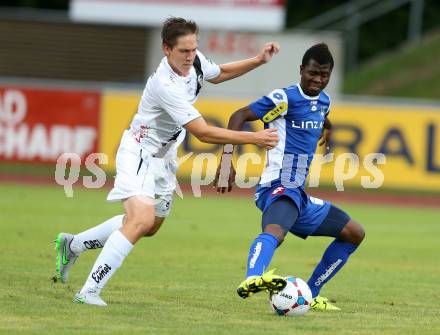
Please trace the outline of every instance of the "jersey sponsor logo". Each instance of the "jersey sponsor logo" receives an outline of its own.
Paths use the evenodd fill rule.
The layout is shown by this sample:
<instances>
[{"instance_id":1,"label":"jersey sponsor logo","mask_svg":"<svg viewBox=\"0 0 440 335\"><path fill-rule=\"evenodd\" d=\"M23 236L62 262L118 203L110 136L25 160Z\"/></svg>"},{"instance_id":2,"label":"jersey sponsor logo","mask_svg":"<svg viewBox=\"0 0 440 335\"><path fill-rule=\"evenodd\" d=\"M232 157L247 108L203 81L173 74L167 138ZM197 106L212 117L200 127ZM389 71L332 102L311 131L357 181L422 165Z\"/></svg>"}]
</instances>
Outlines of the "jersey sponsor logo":
<instances>
[{"instance_id":1,"label":"jersey sponsor logo","mask_svg":"<svg viewBox=\"0 0 440 335\"><path fill-rule=\"evenodd\" d=\"M306 121L297 121L293 120L292 123L292 128L303 129L322 129L323 127L324 122L322 121L312 121L314 120Z\"/></svg>"},{"instance_id":2,"label":"jersey sponsor logo","mask_svg":"<svg viewBox=\"0 0 440 335\"><path fill-rule=\"evenodd\" d=\"M112 269L109 265L105 263L104 265L100 265L96 271L92 273L92 277L94 281L98 284L110 271Z\"/></svg>"},{"instance_id":3,"label":"jersey sponsor logo","mask_svg":"<svg viewBox=\"0 0 440 335\"><path fill-rule=\"evenodd\" d=\"M280 115L287 110L287 106L288 107L286 102L282 102L276 106L271 110L264 115L262 119L264 121L262 122L268 123L272 121L278 117Z\"/></svg>"},{"instance_id":4,"label":"jersey sponsor logo","mask_svg":"<svg viewBox=\"0 0 440 335\"><path fill-rule=\"evenodd\" d=\"M274 196L280 194L284 194L285 188L281 186L282 187L278 187L272 192L272 196Z\"/></svg>"}]
</instances>

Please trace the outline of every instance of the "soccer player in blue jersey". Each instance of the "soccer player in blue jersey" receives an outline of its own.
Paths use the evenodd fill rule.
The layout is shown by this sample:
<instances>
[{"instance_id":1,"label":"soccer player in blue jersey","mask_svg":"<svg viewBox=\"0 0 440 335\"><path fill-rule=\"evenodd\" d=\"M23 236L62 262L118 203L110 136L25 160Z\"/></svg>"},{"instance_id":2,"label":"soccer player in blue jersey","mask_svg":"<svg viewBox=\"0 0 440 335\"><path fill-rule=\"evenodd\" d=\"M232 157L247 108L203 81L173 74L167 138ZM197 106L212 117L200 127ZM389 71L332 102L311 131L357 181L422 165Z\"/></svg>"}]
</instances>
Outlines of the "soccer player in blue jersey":
<instances>
[{"instance_id":1,"label":"soccer player in blue jersey","mask_svg":"<svg viewBox=\"0 0 440 335\"><path fill-rule=\"evenodd\" d=\"M286 286L286 279L267 270L274 253L289 232L305 240L309 236L326 236L334 238L324 253L321 260L314 270L308 282L314 298L311 307L318 310L340 310L320 294L320 290L343 266L365 237L364 228L346 213L329 202L307 195L304 189L305 180L318 143L327 147L329 142L331 125L328 117L330 112L330 97L323 91L329 81L334 63L333 58L326 44L321 43L313 46L305 52L300 69L301 80L298 84L285 88L275 90L234 113L229 120L228 129L241 130L246 121L262 120L265 128L277 128L280 140L273 150L267 151L266 164L255 193L256 205L262 212L262 233L256 237L249 250L246 279L239 285L237 292L240 297L246 298L260 291L277 292ZM227 184L217 185L219 192L231 191L235 175L233 166L224 162L231 162L230 156L233 151L233 145L225 145L216 180L226 180Z\"/></svg>"}]
</instances>

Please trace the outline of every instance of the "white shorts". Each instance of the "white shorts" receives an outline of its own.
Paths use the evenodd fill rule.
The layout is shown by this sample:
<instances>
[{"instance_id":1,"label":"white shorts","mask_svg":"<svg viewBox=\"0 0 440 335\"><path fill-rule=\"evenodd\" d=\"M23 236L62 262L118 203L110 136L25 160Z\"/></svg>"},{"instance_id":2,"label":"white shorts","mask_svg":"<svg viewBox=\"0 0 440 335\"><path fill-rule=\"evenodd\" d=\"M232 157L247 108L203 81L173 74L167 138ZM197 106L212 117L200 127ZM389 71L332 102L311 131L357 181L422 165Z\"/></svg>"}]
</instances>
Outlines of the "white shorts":
<instances>
[{"instance_id":1,"label":"white shorts","mask_svg":"<svg viewBox=\"0 0 440 335\"><path fill-rule=\"evenodd\" d=\"M156 216L165 217L169 214L171 207L173 193L176 187L176 178L177 164L175 159L171 159L155 158L148 154L143 153L140 145L131 135L129 131L125 131L122 137L121 142L116 155L116 175L113 189L108 193L107 201L117 201L138 195L143 195L155 199Z\"/></svg>"}]
</instances>

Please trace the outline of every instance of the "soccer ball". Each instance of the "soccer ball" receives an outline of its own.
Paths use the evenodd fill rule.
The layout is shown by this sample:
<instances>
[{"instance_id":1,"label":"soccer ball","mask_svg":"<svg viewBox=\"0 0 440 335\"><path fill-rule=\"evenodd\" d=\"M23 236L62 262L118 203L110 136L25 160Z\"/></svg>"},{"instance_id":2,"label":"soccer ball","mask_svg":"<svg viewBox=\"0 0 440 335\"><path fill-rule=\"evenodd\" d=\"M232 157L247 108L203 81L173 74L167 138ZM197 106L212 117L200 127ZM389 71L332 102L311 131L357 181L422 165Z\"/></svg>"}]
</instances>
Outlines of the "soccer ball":
<instances>
[{"instance_id":1,"label":"soccer ball","mask_svg":"<svg viewBox=\"0 0 440 335\"><path fill-rule=\"evenodd\" d=\"M300 316L305 314L309 310L312 299L312 294L310 289L306 282L302 279L291 276L286 277L287 284L285 288L281 291L277 293L270 296L270 302L271 306L275 313L281 316Z\"/></svg>"}]
</instances>

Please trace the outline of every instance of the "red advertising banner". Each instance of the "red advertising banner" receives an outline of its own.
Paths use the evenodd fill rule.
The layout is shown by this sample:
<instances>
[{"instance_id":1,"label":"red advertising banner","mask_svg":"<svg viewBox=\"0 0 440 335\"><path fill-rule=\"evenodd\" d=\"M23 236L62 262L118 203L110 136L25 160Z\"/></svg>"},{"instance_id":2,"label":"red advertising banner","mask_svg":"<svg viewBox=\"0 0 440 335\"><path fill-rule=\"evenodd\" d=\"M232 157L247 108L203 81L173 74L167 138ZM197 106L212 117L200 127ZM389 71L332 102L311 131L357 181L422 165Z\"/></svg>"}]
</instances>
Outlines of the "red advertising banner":
<instances>
[{"instance_id":1,"label":"red advertising banner","mask_svg":"<svg viewBox=\"0 0 440 335\"><path fill-rule=\"evenodd\" d=\"M0 161L51 162L55 162L62 153L76 153L82 158L93 152L97 152L98 142L100 99L100 93L96 91L86 91L51 89L28 88L11 86L0 86Z\"/></svg>"}]
</instances>

